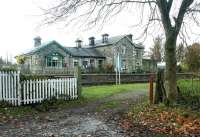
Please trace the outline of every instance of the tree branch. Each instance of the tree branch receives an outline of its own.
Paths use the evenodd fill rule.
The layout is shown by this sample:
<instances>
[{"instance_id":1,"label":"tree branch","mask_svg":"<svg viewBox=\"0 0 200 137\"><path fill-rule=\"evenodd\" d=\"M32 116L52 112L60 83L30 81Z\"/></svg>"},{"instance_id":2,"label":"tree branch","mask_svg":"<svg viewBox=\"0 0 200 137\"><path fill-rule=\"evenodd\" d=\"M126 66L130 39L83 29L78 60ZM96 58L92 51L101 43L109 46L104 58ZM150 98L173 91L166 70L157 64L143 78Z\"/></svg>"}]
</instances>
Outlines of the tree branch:
<instances>
[{"instance_id":1,"label":"tree branch","mask_svg":"<svg viewBox=\"0 0 200 137\"><path fill-rule=\"evenodd\" d=\"M169 14L172 6L173 0L169 0L167 4L167 9Z\"/></svg>"},{"instance_id":2,"label":"tree branch","mask_svg":"<svg viewBox=\"0 0 200 137\"><path fill-rule=\"evenodd\" d=\"M171 26L171 21L169 17L169 10L171 7L171 5L169 9L168 5L169 6L167 2L167 0L157 0L157 4L160 11L162 23L163 23L163 26L165 30L165 33L171 33L169 31L171 30L172 24Z\"/></svg>"},{"instance_id":3,"label":"tree branch","mask_svg":"<svg viewBox=\"0 0 200 137\"><path fill-rule=\"evenodd\" d=\"M195 0L183 0L178 14L177 18L175 22L175 29L176 33L175 31L176 35L178 35L179 32L184 18L184 16L187 11L187 10L193 2Z\"/></svg>"}]
</instances>

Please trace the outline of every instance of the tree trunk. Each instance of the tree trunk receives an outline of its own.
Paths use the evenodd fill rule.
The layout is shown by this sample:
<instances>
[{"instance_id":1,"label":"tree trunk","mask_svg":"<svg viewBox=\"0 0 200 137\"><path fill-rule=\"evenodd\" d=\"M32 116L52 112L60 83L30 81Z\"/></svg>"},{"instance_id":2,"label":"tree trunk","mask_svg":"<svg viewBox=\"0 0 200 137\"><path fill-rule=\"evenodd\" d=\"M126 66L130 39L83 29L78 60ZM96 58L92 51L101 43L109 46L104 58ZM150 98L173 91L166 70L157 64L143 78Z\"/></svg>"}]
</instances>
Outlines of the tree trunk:
<instances>
[{"instance_id":1,"label":"tree trunk","mask_svg":"<svg viewBox=\"0 0 200 137\"><path fill-rule=\"evenodd\" d=\"M165 86L168 100L170 104L174 104L176 102L178 94L177 92L176 75L176 44L177 35L174 33L170 33L166 35L165 50L165 58L166 64L165 81Z\"/></svg>"},{"instance_id":2,"label":"tree trunk","mask_svg":"<svg viewBox=\"0 0 200 137\"><path fill-rule=\"evenodd\" d=\"M162 69L158 69L156 81L156 86L154 100L154 104L163 103L161 102L166 103L166 91L164 87L164 70Z\"/></svg>"}]
</instances>

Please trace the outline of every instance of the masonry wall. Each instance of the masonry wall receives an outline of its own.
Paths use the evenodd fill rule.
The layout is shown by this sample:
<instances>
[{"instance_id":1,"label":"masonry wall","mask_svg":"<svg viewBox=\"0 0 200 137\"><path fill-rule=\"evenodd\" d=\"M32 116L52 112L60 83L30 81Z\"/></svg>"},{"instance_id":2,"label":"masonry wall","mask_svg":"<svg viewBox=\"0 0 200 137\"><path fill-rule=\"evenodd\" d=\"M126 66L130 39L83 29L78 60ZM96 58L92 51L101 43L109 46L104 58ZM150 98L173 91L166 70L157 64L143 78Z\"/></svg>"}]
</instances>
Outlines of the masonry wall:
<instances>
[{"instance_id":1,"label":"masonry wall","mask_svg":"<svg viewBox=\"0 0 200 137\"><path fill-rule=\"evenodd\" d=\"M106 64L110 64L114 65L115 63L116 53L120 53L122 60L124 60L125 68L124 67L123 72L129 72L127 73L136 72L136 69L142 69L142 61L143 49L135 48L132 44L127 38L124 38L122 39L114 45L111 45L99 47L95 48L100 52L106 57L106 61L105 62ZM139 55L137 58L136 55L136 49L139 53Z\"/></svg>"}]
</instances>

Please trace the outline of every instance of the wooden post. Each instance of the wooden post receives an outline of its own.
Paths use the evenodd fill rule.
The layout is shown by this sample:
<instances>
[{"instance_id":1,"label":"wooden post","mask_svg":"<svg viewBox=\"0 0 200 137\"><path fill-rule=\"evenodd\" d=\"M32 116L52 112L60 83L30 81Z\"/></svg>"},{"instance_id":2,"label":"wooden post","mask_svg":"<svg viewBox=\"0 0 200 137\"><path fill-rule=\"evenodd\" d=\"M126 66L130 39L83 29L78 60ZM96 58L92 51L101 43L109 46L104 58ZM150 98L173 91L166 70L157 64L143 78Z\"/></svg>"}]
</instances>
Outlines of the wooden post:
<instances>
[{"instance_id":1,"label":"wooden post","mask_svg":"<svg viewBox=\"0 0 200 137\"><path fill-rule=\"evenodd\" d=\"M18 71L17 74L17 81L18 87L17 91L18 95L18 106L22 105L21 104L21 89L20 76L20 71Z\"/></svg>"},{"instance_id":2,"label":"wooden post","mask_svg":"<svg viewBox=\"0 0 200 137\"><path fill-rule=\"evenodd\" d=\"M166 99L166 92L164 86L164 70L162 69L158 69L156 81L156 86L154 100L154 104L157 104L165 101Z\"/></svg>"},{"instance_id":3,"label":"wooden post","mask_svg":"<svg viewBox=\"0 0 200 137\"><path fill-rule=\"evenodd\" d=\"M77 88L78 98L82 97L81 96L82 88L81 75L81 70L80 66L77 66L75 70L75 76L77 79Z\"/></svg>"},{"instance_id":4,"label":"wooden post","mask_svg":"<svg viewBox=\"0 0 200 137\"><path fill-rule=\"evenodd\" d=\"M153 75L151 75L149 81L149 101L151 105L153 102L153 81L154 83Z\"/></svg>"}]
</instances>

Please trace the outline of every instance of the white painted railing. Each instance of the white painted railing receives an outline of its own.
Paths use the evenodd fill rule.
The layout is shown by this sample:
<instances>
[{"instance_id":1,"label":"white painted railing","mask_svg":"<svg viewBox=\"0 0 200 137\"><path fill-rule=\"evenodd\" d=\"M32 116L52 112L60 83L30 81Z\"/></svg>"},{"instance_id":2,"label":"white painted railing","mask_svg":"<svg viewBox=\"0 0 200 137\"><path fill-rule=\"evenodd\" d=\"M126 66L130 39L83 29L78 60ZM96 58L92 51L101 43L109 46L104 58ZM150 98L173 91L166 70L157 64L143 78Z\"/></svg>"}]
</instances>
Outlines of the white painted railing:
<instances>
[{"instance_id":1,"label":"white painted railing","mask_svg":"<svg viewBox=\"0 0 200 137\"><path fill-rule=\"evenodd\" d=\"M48 79L28 80L27 80L20 82L20 72L15 71L3 72L5 71L0 71L0 101L5 101L15 106L18 106L22 104L28 104L39 103L43 100L46 99L50 99L53 97L57 97L55 98L60 99L61 98L66 100L71 99L75 99L78 97L77 88L77 78L64 78Z\"/></svg>"},{"instance_id":2,"label":"white painted railing","mask_svg":"<svg viewBox=\"0 0 200 137\"><path fill-rule=\"evenodd\" d=\"M55 79L31 80L27 80L22 82L22 100L23 104L27 104L38 103L45 99L50 99L53 97L57 97L55 98L59 99L61 98L66 100L71 99L76 99L77 97L77 79L75 78L57 78L59 79Z\"/></svg>"}]
</instances>

